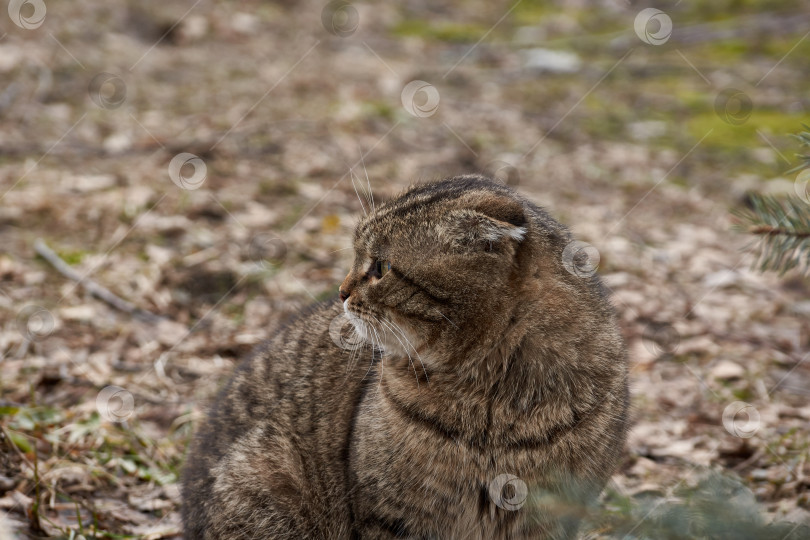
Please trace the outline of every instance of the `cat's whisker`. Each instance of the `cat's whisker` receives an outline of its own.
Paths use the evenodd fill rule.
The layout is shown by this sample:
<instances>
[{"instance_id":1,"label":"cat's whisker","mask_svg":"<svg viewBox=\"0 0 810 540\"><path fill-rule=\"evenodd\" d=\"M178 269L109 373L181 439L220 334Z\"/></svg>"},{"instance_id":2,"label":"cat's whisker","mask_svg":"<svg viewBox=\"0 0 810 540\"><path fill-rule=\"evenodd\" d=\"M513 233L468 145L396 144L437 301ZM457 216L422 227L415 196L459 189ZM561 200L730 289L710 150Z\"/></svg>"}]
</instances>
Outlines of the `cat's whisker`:
<instances>
[{"instance_id":1,"label":"cat's whisker","mask_svg":"<svg viewBox=\"0 0 810 540\"><path fill-rule=\"evenodd\" d=\"M415 377L417 382L417 387L421 386L420 385L419 375L412 357L410 353L408 352L407 347L403 344L405 351L408 356L409 360L409 364L410 364L414 372ZM420 362L423 368L424 373L424 366L422 362L417 353L417 358ZM426 375L426 382L428 382L427 379ZM396 338L396 333L394 335ZM392 333L393 334L393 330Z\"/></svg>"},{"instance_id":2,"label":"cat's whisker","mask_svg":"<svg viewBox=\"0 0 810 540\"><path fill-rule=\"evenodd\" d=\"M350 352L350 356L347 365L347 376L351 369L355 366L357 361L359 357L358 348L353 348ZM354 335L355 337L360 335L356 328L353 328Z\"/></svg>"},{"instance_id":3,"label":"cat's whisker","mask_svg":"<svg viewBox=\"0 0 810 540\"><path fill-rule=\"evenodd\" d=\"M383 378L384 366L384 356L382 353L380 356L380 374L378 386L377 391L380 392ZM376 329L370 324L367 325L372 331L375 335L379 336ZM381 340L379 340L380 345L378 348L382 351L383 349ZM372 365L374 358L374 350L372 347ZM372 341L373 344L373 338Z\"/></svg>"},{"instance_id":4,"label":"cat's whisker","mask_svg":"<svg viewBox=\"0 0 810 540\"><path fill-rule=\"evenodd\" d=\"M352 168L348 171L350 172L350 177L352 184L362 208L365 215L369 214L368 213L355 183L355 175Z\"/></svg>"},{"instance_id":5,"label":"cat's whisker","mask_svg":"<svg viewBox=\"0 0 810 540\"><path fill-rule=\"evenodd\" d=\"M350 249L353 249L353 246L348 246L350 247L346 247L335 250L330 252L330 254Z\"/></svg>"},{"instance_id":6,"label":"cat's whisker","mask_svg":"<svg viewBox=\"0 0 810 540\"><path fill-rule=\"evenodd\" d=\"M374 360L373 351L372 353L372 357L368 367L367 371L364 375L363 380L368 376L371 371L371 370L374 365Z\"/></svg>"},{"instance_id":7,"label":"cat's whisker","mask_svg":"<svg viewBox=\"0 0 810 540\"><path fill-rule=\"evenodd\" d=\"M367 377L371 370L374 365L373 340L371 336L368 332L361 333L354 327L355 335L360 337L364 342L370 341L372 345L372 356L367 370L363 377L363 381ZM352 349L352 358L355 362L360 357L363 346L358 346ZM364 328L371 326L360 319L360 323L364 325Z\"/></svg>"},{"instance_id":8,"label":"cat's whisker","mask_svg":"<svg viewBox=\"0 0 810 540\"><path fill-rule=\"evenodd\" d=\"M390 329L393 337L401 344L407 356L409 361L409 365L413 368L417 383L418 388L419 386L419 378L411 355L408 351L408 347L403 342L397 335L392 327L384 320L379 319L375 317L375 319L379 322L386 328Z\"/></svg>"},{"instance_id":9,"label":"cat's whisker","mask_svg":"<svg viewBox=\"0 0 810 540\"><path fill-rule=\"evenodd\" d=\"M364 170L367 182L367 187L371 202L372 211L376 211L376 207L374 202L373 193L370 185L370 181L369 177L364 160L364 157L361 150L361 160Z\"/></svg>"},{"instance_id":10,"label":"cat's whisker","mask_svg":"<svg viewBox=\"0 0 810 540\"><path fill-rule=\"evenodd\" d=\"M366 206L368 206L371 210L375 209L373 201L373 195L370 200L367 190L363 188L362 184L362 180L358 173L357 177L357 181L360 185L360 189L363 193L363 197L365 200L365 206L361 200L361 205L363 206L364 214L367 215ZM349 166L349 171L351 175L352 183L357 195L359 199L360 197L359 193L355 184L354 175L355 177L353 170L357 163L356 161L353 166ZM361 159L362 161L363 159L362 151L360 151ZM368 180L367 171L366 176ZM364 161L363 163L365 168Z\"/></svg>"},{"instance_id":11,"label":"cat's whisker","mask_svg":"<svg viewBox=\"0 0 810 540\"><path fill-rule=\"evenodd\" d=\"M430 382L423 362L417 349L407 337L405 333L399 325L392 321L380 321L390 327L392 331L392 335L400 342L409 358L409 360L414 369L415 374L417 378L417 383L419 383L418 373L416 371L415 365L411 356L408 351L408 345L416 355L421 365L427 382ZM396 335L395 331L399 332L402 338L407 342L407 346Z\"/></svg>"},{"instance_id":12,"label":"cat's whisker","mask_svg":"<svg viewBox=\"0 0 810 540\"><path fill-rule=\"evenodd\" d=\"M424 374L427 382L429 382L428 373L427 375L426 369L419 353L417 349L407 337L403 329L393 321L388 321L400 334L405 341L410 345L417 357L423 369Z\"/></svg>"},{"instance_id":13,"label":"cat's whisker","mask_svg":"<svg viewBox=\"0 0 810 540\"><path fill-rule=\"evenodd\" d=\"M378 384L378 391L381 390L383 380L384 360L384 347L382 339L378 333L378 339L380 344L378 348L380 352L380 357L379 355L380 363L380 376ZM382 330L379 331L382 332Z\"/></svg>"},{"instance_id":14,"label":"cat's whisker","mask_svg":"<svg viewBox=\"0 0 810 540\"><path fill-rule=\"evenodd\" d=\"M375 349L382 350L382 342L380 338L376 328L369 322L363 321L364 326L367 330L367 340L370 344L372 351L372 365L374 360Z\"/></svg>"}]
</instances>

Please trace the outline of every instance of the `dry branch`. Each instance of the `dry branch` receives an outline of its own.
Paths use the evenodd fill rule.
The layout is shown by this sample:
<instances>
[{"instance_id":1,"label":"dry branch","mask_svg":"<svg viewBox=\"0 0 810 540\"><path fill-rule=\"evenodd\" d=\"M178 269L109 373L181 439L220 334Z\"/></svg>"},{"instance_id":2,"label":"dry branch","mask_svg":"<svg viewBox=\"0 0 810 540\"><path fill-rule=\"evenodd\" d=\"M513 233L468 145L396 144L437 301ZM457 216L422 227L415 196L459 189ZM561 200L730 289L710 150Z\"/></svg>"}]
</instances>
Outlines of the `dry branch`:
<instances>
[{"instance_id":1,"label":"dry branch","mask_svg":"<svg viewBox=\"0 0 810 540\"><path fill-rule=\"evenodd\" d=\"M114 294L108 289L100 285L87 277L83 277L48 247L42 239L37 239L34 244L35 251L55 268L59 273L81 285L91 294L115 308L145 322L152 323L157 323L165 318L138 307Z\"/></svg>"}]
</instances>

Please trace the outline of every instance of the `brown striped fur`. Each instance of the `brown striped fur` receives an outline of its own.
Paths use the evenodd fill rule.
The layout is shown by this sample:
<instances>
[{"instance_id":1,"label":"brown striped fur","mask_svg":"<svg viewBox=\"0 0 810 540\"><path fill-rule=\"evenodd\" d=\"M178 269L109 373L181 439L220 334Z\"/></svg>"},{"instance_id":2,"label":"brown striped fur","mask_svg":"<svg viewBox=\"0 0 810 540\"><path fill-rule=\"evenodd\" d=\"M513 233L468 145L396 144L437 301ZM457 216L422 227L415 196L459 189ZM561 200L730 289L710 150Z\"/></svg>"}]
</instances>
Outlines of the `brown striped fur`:
<instances>
[{"instance_id":1,"label":"brown striped fur","mask_svg":"<svg viewBox=\"0 0 810 540\"><path fill-rule=\"evenodd\" d=\"M610 305L597 278L570 274L563 265L563 249L572 240L567 230L544 211L511 190L482 177L464 176L412 187L401 196L377 207L355 228L355 264L341 287L348 300L323 303L291 324L237 369L214 403L190 450L183 483L185 535L187 539L268 538L573 538L580 516L614 471L626 437L628 400L625 352ZM515 509L492 497L490 488L503 473L517 476L530 490L524 505ZM352 351L338 347L328 332L331 322L345 311L359 333L373 343ZM381 277L375 272L374 260L391 261L391 270Z\"/></svg>"}]
</instances>

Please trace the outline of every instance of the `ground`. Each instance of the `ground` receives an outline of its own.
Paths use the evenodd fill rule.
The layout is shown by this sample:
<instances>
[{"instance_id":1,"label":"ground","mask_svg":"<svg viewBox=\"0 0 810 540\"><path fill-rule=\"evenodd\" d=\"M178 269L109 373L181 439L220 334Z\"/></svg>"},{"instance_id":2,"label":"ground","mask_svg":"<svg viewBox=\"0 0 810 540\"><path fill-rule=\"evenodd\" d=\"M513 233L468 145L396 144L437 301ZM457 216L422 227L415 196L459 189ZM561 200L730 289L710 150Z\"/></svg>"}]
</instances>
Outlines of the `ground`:
<instances>
[{"instance_id":1,"label":"ground","mask_svg":"<svg viewBox=\"0 0 810 540\"><path fill-rule=\"evenodd\" d=\"M675 527L668 537L701 536L676 517L707 484L732 486L708 518L745 507L747 519L784 525L778 537L801 537L810 515L810 365L807 361L810 291L805 277L752 271L751 237L736 228L733 211L745 208L747 190L793 194L796 142L788 136L810 121L806 73L810 8L803 1L693 0L640 5L616 1L325 2L321 1L174 2L13 0L0 15L0 513L20 537L173 538L180 534L178 477L188 439L214 392L236 361L303 306L333 296L349 267L351 231L369 189L379 201L419 180L482 170L515 187L570 226L609 287L630 352L634 423L623 461L584 533L588 537L665 537L660 527ZM133 304L116 306L92 294L96 285ZM82 282L56 269L55 254Z\"/></svg>"}]
</instances>

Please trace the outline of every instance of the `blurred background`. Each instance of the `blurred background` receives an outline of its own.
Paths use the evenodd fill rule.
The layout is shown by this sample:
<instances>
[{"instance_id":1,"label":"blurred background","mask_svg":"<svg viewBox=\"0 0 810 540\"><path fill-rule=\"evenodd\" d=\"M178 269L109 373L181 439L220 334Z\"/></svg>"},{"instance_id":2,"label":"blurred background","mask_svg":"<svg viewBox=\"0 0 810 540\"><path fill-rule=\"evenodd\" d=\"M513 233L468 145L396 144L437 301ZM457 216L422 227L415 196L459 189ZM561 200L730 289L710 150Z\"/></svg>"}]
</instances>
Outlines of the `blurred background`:
<instances>
[{"instance_id":1,"label":"blurred background","mask_svg":"<svg viewBox=\"0 0 810 540\"><path fill-rule=\"evenodd\" d=\"M810 364L806 360L810 311L808 281L796 272L781 275L752 271L751 237L734 229L733 211L745 208L750 193L798 194L794 168L799 145L790 135L809 122L810 4L797 0L685 0L649 3L612 0L394 2L258 1L100 1L10 0L0 14L0 514L19 537L176 538L180 535L178 477L188 439L210 398L233 364L300 308L334 296L351 263L351 231L368 198L387 199L415 181L480 171L516 188L570 226L609 285L630 350L634 424L623 463L582 535L589 538L707 537L712 516L728 515L746 533L781 530L777 538L799 537L810 523Z\"/></svg>"}]
</instances>

